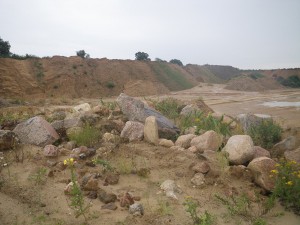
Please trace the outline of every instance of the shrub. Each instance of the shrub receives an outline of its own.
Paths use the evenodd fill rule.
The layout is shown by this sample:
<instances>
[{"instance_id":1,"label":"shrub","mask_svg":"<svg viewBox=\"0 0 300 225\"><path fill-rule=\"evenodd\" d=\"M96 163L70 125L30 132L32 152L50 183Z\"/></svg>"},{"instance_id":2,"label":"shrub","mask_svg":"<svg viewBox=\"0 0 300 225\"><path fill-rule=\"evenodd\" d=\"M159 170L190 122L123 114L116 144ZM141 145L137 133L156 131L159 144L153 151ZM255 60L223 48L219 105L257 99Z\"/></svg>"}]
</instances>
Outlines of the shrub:
<instances>
[{"instance_id":1,"label":"shrub","mask_svg":"<svg viewBox=\"0 0 300 225\"><path fill-rule=\"evenodd\" d=\"M230 127L230 123L227 123L223 122L223 116L219 119L213 117L210 113L206 116L202 113L196 118L195 119L195 123L197 127L196 132L197 133L199 133L201 129L202 130L206 130L204 131L212 130L216 132L225 136L230 136L231 134Z\"/></svg>"},{"instance_id":2,"label":"shrub","mask_svg":"<svg viewBox=\"0 0 300 225\"><path fill-rule=\"evenodd\" d=\"M299 88L300 86L300 78L296 75L291 75L293 76L289 76L287 79L281 78L283 77L278 77L277 80L283 85L289 87L295 88Z\"/></svg>"},{"instance_id":3,"label":"shrub","mask_svg":"<svg viewBox=\"0 0 300 225\"><path fill-rule=\"evenodd\" d=\"M248 76L251 76L249 77L255 80L259 78L265 77L264 76L264 75L260 73L256 72L252 73Z\"/></svg>"},{"instance_id":4,"label":"shrub","mask_svg":"<svg viewBox=\"0 0 300 225\"><path fill-rule=\"evenodd\" d=\"M281 139L282 128L272 120L266 120L262 121L259 125L253 126L251 127L248 133L251 137L255 145L258 145L264 148L269 149L276 143Z\"/></svg>"},{"instance_id":5,"label":"shrub","mask_svg":"<svg viewBox=\"0 0 300 225\"><path fill-rule=\"evenodd\" d=\"M106 87L110 89L114 88L115 87L115 83L111 81L110 81L106 83Z\"/></svg>"},{"instance_id":6,"label":"shrub","mask_svg":"<svg viewBox=\"0 0 300 225\"><path fill-rule=\"evenodd\" d=\"M99 141L100 137L100 132L99 130L95 128L90 126L91 125L88 125L84 126L83 130L78 132L74 132L68 135L68 137L71 141L75 141L77 145L81 145L90 147L97 143Z\"/></svg>"},{"instance_id":7,"label":"shrub","mask_svg":"<svg viewBox=\"0 0 300 225\"><path fill-rule=\"evenodd\" d=\"M300 164L295 162L296 161L289 161L281 160L279 164L276 164L276 169L271 171L271 177L276 177L275 186L273 190L272 196L276 198L277 197L282 201L280 202L288 208L291 208L295 210L295 212L299 214L300 212Z\"/></svg>"},{"instance_id":8,"label":"shrub","mask_svg":"<svg viewBox=\"0 0 300 225\"><path fill-rule=\"evenodd\" d=\"M154 105L155 109L162 113L165 116L169 118L174 120L179 117L180 105L178 101L176 99L172 98L167 98L160 101L154 101L153 99L152 103L154 103Z\"/></svg>"}]
</instances>

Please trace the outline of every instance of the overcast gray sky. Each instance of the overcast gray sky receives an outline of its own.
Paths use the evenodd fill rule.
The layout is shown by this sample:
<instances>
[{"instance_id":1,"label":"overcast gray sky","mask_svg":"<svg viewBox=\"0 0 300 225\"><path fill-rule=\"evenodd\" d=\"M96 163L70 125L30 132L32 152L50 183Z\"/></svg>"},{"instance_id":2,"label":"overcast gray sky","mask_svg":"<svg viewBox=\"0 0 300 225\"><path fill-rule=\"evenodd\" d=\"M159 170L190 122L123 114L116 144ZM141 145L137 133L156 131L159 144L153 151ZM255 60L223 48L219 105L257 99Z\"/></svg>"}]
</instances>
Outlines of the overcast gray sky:
<instances>
[{"instance_id":1,"label":"overcast gray sky","mask_svg":"<svg viewBox=\"0 0 300 225\"><path fill-rule=\"evenodd\" d=\"M77 50L84 49L93 58L126 59L134 59L134 54L139 51L147 52L152 60L157 57L168 61L173 58L180 59L184 64L191 63L195 64L230 65L240 68L263 68L261 69L300 67L300 0L0 0L0 37L10 42L12 52L19 54L32 54L42 56L62 55L67 56L75 55Z\"/></svg>"}]
</instances>

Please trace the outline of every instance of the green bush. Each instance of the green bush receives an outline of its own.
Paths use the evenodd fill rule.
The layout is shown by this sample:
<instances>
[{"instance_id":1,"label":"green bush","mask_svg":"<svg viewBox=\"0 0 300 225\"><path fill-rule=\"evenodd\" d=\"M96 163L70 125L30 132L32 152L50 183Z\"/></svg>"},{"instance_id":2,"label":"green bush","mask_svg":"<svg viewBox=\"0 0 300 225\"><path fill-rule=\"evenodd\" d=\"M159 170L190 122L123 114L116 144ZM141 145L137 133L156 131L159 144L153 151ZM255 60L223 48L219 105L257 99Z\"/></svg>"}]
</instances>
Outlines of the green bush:
<instances>
[{"instance_id":1,"label":"green bush","mask_svg":"<svg viewBox=\"0 0 300 225\"><path fill-rule=\"evenodd\" d=\"M279 142L281 138L282 128L272 120L266 120L259 124L260 125L252 126L248 132L248 133L251 137L255 145L261 146L262 147L268 149L272 148L275 143Z\"/></svg>"},{"instance_id":2,"label":"green bush","mask_svg":"<svg viewBox=\"0 0 300 225\"><path fill-rule=\"evenodd\" d=\"M227 123L223 122L223 116L219 119L213 117L210 113L206 116L205 117L204 113L201 113L196 119L195 117L195 122L197 129L196 128L196 133L198 133L202 130L209 131L207 130L212 130L216 132L225 136L230 136L231 134L230 127L230 123Z\"/></svg>"},{"instance_id":3,"label":"green bush","mask_svg":"<svg viewBox=\"0 0 300 225\"><path fill-rule=\"evenodd\" d=\"M114 88L115 87L115 83L111 81L110 81L106 83L106 87L110 89Z\"/></svg>"},{"instance_id":4,"label":"green bush","mask_svg":"<svg viewBox=\"0 0 300 225\"><path fill-rule=\"evenodd\" d=\"M91 147L97 143L100 139L100 132L99 130L95 128L90 126L91 125L88 125L84 126L83 130L78 132L74 132L68 135L68 137L71 141L75 141L77 145L82 146L86 146Z\"/></svg>"},{"instance_id":5,"label":"green bush","mask_svg":"<svg viewBox=\"0 0 300 225\"><path fill-rule=\"evenodd\" d=\"M290 76L286 79L285 79L281 77L277 78L278 81L283 85L289 87L295 88L299 88L300 86L300 79L297 75L294 75Z\"/></svg>"},{"instance_id":6,"label":"green bush","mask_svg":"<svg viewBox=\"0 0 300 225\"><path fill-rule=\"evenodd\" d=\"M282 160L279 164L276 164L276 169L271 171L271 176L270 174L271 178L272 176L276 178L275 185L274 189L273 190L272 196L280 199L282 204L286 206L287 208L291 208L295 210L296 213L300 214L300 164L294 161L286 161Z\"/></svg>"}]
</instances>

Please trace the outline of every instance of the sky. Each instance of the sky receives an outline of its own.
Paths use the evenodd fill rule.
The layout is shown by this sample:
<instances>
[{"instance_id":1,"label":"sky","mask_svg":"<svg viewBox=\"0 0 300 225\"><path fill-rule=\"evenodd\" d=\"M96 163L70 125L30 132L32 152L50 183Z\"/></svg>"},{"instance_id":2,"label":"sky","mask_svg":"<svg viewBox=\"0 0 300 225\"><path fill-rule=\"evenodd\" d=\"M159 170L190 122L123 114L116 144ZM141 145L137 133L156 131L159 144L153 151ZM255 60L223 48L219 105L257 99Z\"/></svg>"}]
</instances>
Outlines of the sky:
<instances>
[{"instance_id":1,"label":"sky","mask_svg":"<svg viewBox=\"0 0 300 225\"><path fill-rule=\"evenodd\" d=\"M31 54L42 57L55 55L70 56L76 55L76 51L83 49L93 58L124 59L134 59L136 51L146 52L152 60L159 58L164 60L179 59L185 64L194 64L229 65L243 69L271 69L300 67L300 0L25 0L0 0L0 38L11 43L11 52L22 55Z\"/></svg>"}]
</instances>

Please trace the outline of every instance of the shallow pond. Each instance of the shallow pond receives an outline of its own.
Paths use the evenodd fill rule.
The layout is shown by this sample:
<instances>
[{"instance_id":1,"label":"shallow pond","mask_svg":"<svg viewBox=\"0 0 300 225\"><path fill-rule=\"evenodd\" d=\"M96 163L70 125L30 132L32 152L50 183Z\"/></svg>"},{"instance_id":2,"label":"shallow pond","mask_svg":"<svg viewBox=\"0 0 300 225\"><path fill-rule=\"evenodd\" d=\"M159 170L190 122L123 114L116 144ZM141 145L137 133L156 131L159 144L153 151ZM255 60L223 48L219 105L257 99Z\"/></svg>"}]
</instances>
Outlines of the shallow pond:
<instances>
[{"instance_id":1,"label":"shallow pond","mask_svg":"<svg viewBox=\"0 0 300 225\"><path fill-rule=\"evenodd\" d=\"M300 102L286 102L276 101L272 101L270 102L265 102L260 105L263 105L269 107L300 107Z\"/></svg>"}]
</instances>

